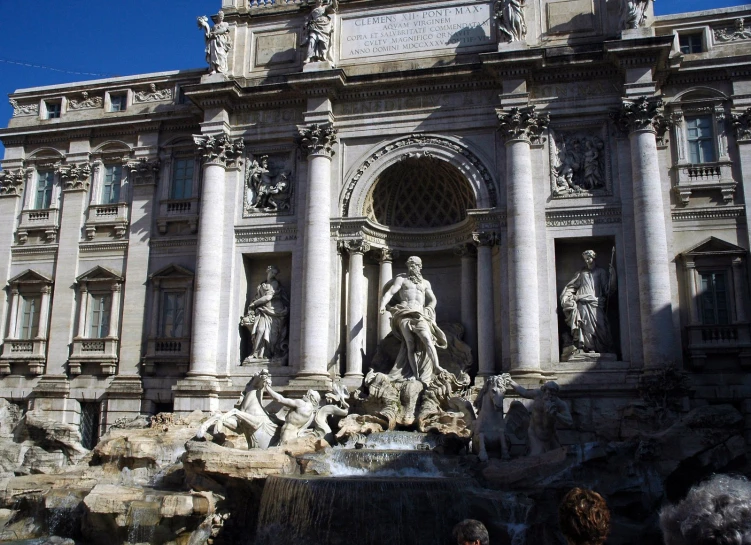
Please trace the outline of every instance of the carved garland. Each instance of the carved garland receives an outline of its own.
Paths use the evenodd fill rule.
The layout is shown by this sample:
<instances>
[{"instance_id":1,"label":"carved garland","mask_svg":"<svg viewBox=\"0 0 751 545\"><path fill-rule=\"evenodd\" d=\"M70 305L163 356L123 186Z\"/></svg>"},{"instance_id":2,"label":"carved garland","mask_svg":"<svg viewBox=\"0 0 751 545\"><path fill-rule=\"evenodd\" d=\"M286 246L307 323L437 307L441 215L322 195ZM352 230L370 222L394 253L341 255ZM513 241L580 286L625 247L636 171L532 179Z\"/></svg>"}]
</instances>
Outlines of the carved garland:
<instances>
[{"instance_id":1,"label":"carved garland","mask_svg":"<svg viewBox=\"0 0 751 545\"><path fill-rule=\"evenodd\" d=\"M39 103L20 105L15 99L8 99L13 109L13 117L19 116L34 115L39 115Z\"/></svg>"},{"instance_id":2,"label":"carved garland","mask_svg":"<svg viewBox=\"0 0 751 545\"><path fill-rule=\"evenodd\" d=\"M27 173L27 169L21 168L17 170L8 170L0 171L0 196L17 196L21 195L23 184Z\"/></svg>"},{"instance_id":3,"label":"carved garland","mask_svg":"<svg viewBox=\"0 0 751 545\"><path fill-rule=\"evenodd\" d=\"M618 110L612 112L611 116L617 128L623 133L628 134L637 131L642 131L646 130L654 132L658 137L662 137L669 127L670 121L665 118L662 99L655 97L650 97L642 96L632 100L623 100L622 107Z\"/></svg>"},{"instance_id":4,"label":"carved garland","mask_svg":"<svg viewBox=\"0 0 751 545\"><path fill-rule=\"evenodd\" d=\"M240 138L234 140L224 133L218 136L208 135L194 135L193 139L200 153L205 161L211 163L219 163L228 166L233 166L240 163L244 148L244 141Z\"/></svg>"},{"instance_id":5,"label":"carved garland","mask_svg":"<svg viewBox=\"0 0 751 545\"><path fill-rule=\"evenodd\" d=\"M63 182L65 190L88 190L90 183L90 177L92 170L90 163L83 163L72 165L61 165L56 168L55 173L58 174Z\"/></svg>"},{"instance_id":6,"label":"carved garland","mask_svg":"<svg viewBox=\"0 0 751 545\"><path fill-rule=\"evenodd\" d=\"M346 186L342 207L342 216L348 216L350 201L355 187L366 171L378 161L381 157L394 150L407 146L416 145L420 146L433 145L449 149L457 154L466 158L479 172L485 184L491 203L491 207L497 206L497 198L496 189L489 171L478 157L468 149L457 144L450 140L441 137L417 134L419 135L410 135L384 145L373 153L365 160Z\"/></svg>"},{"instance_id":7,"label":"carved garland","mask_svg":"<svg viewBox=\"0 0 751 545\"><path fill-rule=\"evenodd\" d=\"M311 124L310 126L299 129L299 133L296 138L296 142L304 156L320 155L330 157L334 156L333 146L339 141L337 136L338 130L331 123L325 124Z\"/></svg>"}]
</instances>

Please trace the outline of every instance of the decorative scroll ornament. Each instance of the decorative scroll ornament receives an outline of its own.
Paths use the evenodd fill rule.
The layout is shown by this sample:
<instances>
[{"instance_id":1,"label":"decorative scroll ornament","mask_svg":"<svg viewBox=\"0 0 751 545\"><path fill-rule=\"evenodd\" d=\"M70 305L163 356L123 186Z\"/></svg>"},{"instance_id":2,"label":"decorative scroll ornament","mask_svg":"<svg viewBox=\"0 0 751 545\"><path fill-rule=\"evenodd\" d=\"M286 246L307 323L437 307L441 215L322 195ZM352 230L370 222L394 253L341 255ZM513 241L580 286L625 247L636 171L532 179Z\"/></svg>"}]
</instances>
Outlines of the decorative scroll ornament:
<instances>
[{"instance_id":1,"label":"decorative scroll ornament","mask_svg":"<svg viewBox=\"0 0 751 545\"><path fill-rule=\"evenodd\" d=\"M19 105L17 101L13 99L9 99L10 104L13 108L13 116L23 116L38 115L39 111L39 103Z\"/></svg>"},{"instance_id":2,"label":"decorative scroll ornament","mask_svg":"<svg viewBox=\"0 0 751 545\"><path fill-rule=\"evenodd\" d=\"M473 243L477 246L484 246L491 247L498 244L499 242L496 232L473 232L472 235Z\"/></svg>"},{"instance_id":3,"label":"decorative scroll ornament","mask_svg":"<svg viewBox=\"0 0 751 545\"><path fill-rule=\"evenodd\" d=\"M28 170L22 168L15 170L6 170L0 171L0 196L20 196L22 191L23 184Z\"/></svg>"},{"instance_id":4,"label":"decorative scroll ornament","mask_svg":"<svg viewBox=\"0 0 751 545\"><path fill-rule=\"evenodd\" d=\"M64 189L69 190L88 190L90 183L90 177L92 170L92 166L88 163L73 165L61 165L56 168L55 173L59 175L64 185Z\"/></svg>"},{"instance_id":5,"label":"decorative scroll ornament","mask_svg":"<svg viewBox=\"0 0 751 545\"><path fill-rule=\"evenodd\" d=\"M663 102L660 98L643 96L632 100L624 99L622 105L622 109L610 113L611 117L620 131L627 134L637 131L653 131L658 137L662 137L671 123L664 117Z\"/></svg>"},{"instance_id":6,"label":"decorative scroll ornament","mask_svg":"<svg viewBox=\"0 0 751 545\"><path fill-rule=\"evenodd\" d=\"M735 135L737 141L746 141L751 140L751 108L748 108L746 111L740 114L732 114L732 124Z\"/></svg>"},{"instance_id":7,"label":"decorative scroll ornament","mask_svg":"<svg viewBox=\"0 0 751 545\"><path fill-rule=\"evenodd\" d=\"M150 102L165 101L173 99L173 90L169 88L158 90L155 84L151 83L148 91L140 91L135 93L134 97L134 101L138 103Z\"/></svg>"},{"instance_id":8,"label":"decorative scroll ornament","mask_svg":"<svg viewBox=\"0 0 751 545\"><path fill-rule=\"evenodd\" d=\"M549 114L537 114L535 106L529 106L521 108L515 107L508 110L497 110L497 114L499 122L499 129L506 140L514 140L518 139L525 140L531 143L535 143L539 141L543 131L547 128L550 120Z\"/></svg>"},{"instance_id":9,"label":"decorative scroll ornament","mask_svg":"<svg viewBox=\"0 0 751 545\"><path fill-rule=\"evenodd\" d=\"M134 185L150 185L157 182L160 164L158 160L154 161L149 161L144 158L140 159L140 160L127 163Z\"/></svg>"},{"instance_id":10,"label":"decorative scroll ornament","mask_svg":"<svg viewBox=\"0 0 751 545\"><path fill-rule=\"evenodd\" d=\"M349 240L341 241L341 247L345 250L350 254L357 253L363 254L368 252L371 248L370 244L366 242L362 239L355 239Z\"/></svg>"},{"instance_id":11,"label":"decorative scroll ornament","mask_svg":"<svg viewBox=\"0 0 751 545\"><path fill-rule=\"evenodd\" d=\"M316 155L324 155L330 157L334 156L333 146L338 143L337 135L338 131L331 123L319 124L314 123L307 127L301 128L296 139L297 144L305 156Z\"/></svg>"},{"instance_id":12,"label":"decorative scroll ornament","mask_svg":"<svg viewBox=\"0 0 751 545\"><path fill-rule=\"evenodd\" d=\"M198 149L205 161L215 163L221 163L227 166L233 166L239 163L244 150L244 141L240 138L234 140L225 134L218 135L220 136L206 135L193 135L194 141Z\"/></svg>"},{"instance_id":13,"label":"decorative scroll ornament","mask_svg":"<svg viewBox=\"0 0 751 545\"><path fill-rule=\"evenodd\" d=\"M98 96L90 97L88 92L85 91L81 93L81 100L72 99L68 101L68 109L73 110L92 109L99 108L103 108L103 98Z\"/></svg>"},{"instance_id":14,"label":"decorative scroll ornament","mask_svg":"<svg viewBox=\"0 0 751 545\"><path fill-rule=\"evenodd\" d=\"M731 28L714 29L714 35L716 42L730 42L751 39L751 30L745 28L743 18L739 18L735 20L735 26Z\"/></svg>"}]
</instances>

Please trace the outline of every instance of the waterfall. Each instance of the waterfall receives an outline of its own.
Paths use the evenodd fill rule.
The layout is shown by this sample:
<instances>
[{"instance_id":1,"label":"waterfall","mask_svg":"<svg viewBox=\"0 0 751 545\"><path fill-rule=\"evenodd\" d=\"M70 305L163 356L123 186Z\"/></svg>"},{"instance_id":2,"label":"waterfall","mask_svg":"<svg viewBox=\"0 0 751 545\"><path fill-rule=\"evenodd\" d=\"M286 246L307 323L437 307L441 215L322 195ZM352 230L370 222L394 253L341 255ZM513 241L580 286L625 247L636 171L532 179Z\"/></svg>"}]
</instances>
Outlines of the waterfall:
<instances>
[{"instance_id":1,"label":"waterfall","mask_svg":"<svg viewBox=\"0 0 751 545\"><path fill-rule=\"evenodd\" d=\"M128 524L127 539L129 543L151 543L156 529L160 521L160 501L133 501L130 505L127 518Z\"/></svg>"}]
</instances>

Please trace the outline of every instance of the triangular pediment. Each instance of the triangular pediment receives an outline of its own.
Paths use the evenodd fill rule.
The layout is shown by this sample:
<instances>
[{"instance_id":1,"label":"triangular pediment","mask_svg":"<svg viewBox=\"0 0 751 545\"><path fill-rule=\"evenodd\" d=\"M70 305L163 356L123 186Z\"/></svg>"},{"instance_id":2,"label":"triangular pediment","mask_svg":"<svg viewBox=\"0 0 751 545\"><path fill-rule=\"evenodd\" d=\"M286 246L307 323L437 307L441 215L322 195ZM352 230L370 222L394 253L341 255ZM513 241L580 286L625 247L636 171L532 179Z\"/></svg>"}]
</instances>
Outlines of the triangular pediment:
<instances>
[{"instance_id":1,"label":"triangular pediment","mask_svg":"<svg viewBox=\"0 0 751 545\"><path fill-rule=\"evenodd\" d=\"M721 255L745 255L749 252L747 250L734 244L722 240L715 237L710 237L683 252L684 256L698 256Z\"/></svg>"},{"instance_id":2,"label":"triangular pediment","mask_svg":"<svg viewBox=\"0 0 751 545\"><path fill-rule=\"evenodd\" d=\"M32 269L27 269L27 270L12 278L8 282L9 285L29 284L42 284L49 285L53 284L53 280L49 277Z\"/></svg>"},{"instance_id":3,"label":"triangular pediment","mask_svg":"<svg viewBox=\"0 0 751 545\"><path fill-rule=\"evenodd\" d=\"M96 266L76 278L77 283L78 282L107 281L117 281L121 282L123 279L121 275L110 269L102 266Z\"/></svg>"},{"instance_id":4,"label":"triangular pediment","mask_svg":"<svg viewBox=\"0 0 751 545\"><path fill-rule=\"evenodd\" d=\"M153 273L149 277L150 279L159 278L194 278L194 273L186 268L175 264L171 264Z\"/></svg>"}]
</instances>

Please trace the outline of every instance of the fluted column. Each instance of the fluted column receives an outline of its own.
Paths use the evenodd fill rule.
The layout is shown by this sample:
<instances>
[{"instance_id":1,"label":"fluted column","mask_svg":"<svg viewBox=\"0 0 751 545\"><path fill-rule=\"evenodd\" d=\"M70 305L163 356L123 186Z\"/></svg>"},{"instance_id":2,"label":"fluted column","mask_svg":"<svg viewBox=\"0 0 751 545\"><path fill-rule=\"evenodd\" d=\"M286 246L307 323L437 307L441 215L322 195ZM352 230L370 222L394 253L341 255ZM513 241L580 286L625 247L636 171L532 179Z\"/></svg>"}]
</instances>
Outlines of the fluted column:
<instances>
[{"instance_id":1,"label":"fluted column","mask_svg":"<svg viewBox=\"0 0 751 545\"><path fill-rule=\"evenodd\" d=\"M355 240L345 241L343 245L349 254L348 285L347 316L347 355L345 376L355 379L362 379L362 351L365 337L363 303L364 280L363 271L363 255L370 250L369 244L361 240Z\"/></svg>"},{"instance_id":2,"label":"fluted column","mask_svg":"<svg viewBox=\"0 0 751 545\"><path fill-rule=\"evenodd\" d=\"M534 106L498 111L499 127L506 144L507 222L508 240L509 327L509 349L511 373L540 372L540 333L538 282L534 196L534 183L532 172L530 144L538 139L550 120L546 114L536 114Z\"/></svg>"},{"instance_id":3,"label":"fluted column","mask_svg":"<svg viewBox=\"0 0 751 545\"><path fill-rule=\"evenodd\" d=\"M220 296L222 288L222 257L224 214L225 205L224 196L225 170L241 157L244 146L242 139L231 140L225 133L218 136L208 135L195 135L194 140L203 158L203 181L201 194L195 278L195 294L193 312L193 326L191 339L190 368L188 375L195 378L210 379L216 376L217 362L217 344L220 320Z\"/></svg>"},{"instance_id":4,"label":"fluted column","mask_svg":"<svg viewBox=\"0 0 751 545\"><path fill-rule=\"evenodd\" d=\"M379 275L378 294L379 300L382 294L384 286L393 278L392 264L393 260L397 253L387 248L379 249ZM390 313L378 314L378 342L382 341L391 331L390 317Z\"/></svg>"},{"instance_id":5,"label":"fluted column","mask_svg":"<svg viewBox=\"0 0 751 545\"><path fill-rule=\"evenodd\" d=\"M51 286L43 286L41 293L41 297L39 321L37 339L48 339L48 334L49 310L50 304Z\"/></svg>"},{"instance_id":6,"label":"fluted column","mask_svg":"<svg viewBox=\"0 0 751 545\"><path fill-rule=\"evenodd\" d=\"M303 154L307 156L308 164L308 177L303 249L303 290L301 316L301 346L298 376L328 376L328 332L330 312L331 257L330 246L330 198L331 158L334 154L333 147L337 142L337 130L330 124L312 124L301 129L297 140Z\"/></svg>"},{"instance_id":7,"label":"fluted column","mask_svg":"<svg viewBox=\"0 0 751 545\"><path fill-rule=\"evenodd\" d=\"M8 339L14 339L18 338L18 333L19 329L18 324L18 311L20 300L19 289L13 286L10 290L10 314L8 332Z\"/></svg>"},{"instance_id":8,"label":"fluted column","mask_svg":"<svg viewBox=\"0 0 751 545\"><path fill-rule=\"evenodd\" d=\"M658 98L640 97L634 100L624 100L622 108L613 116L620 129L629 134L631 157L635 236L644 363L644 367L659 367L674 361L675 350L669 264L671 260L667 246L667 232L659 163L657 153L656 134L665 132L667 125L663 116L662 101Z\"/></svg>"},{"instance_id":9,"label":"fluted column","mask_svg":"<svg viewBox=\"0 0 751 545\"><path fill-rule=\"evenodd\" d=\"M478 345L477 322L478 318L477 259L477 252L476 247L472 244L463 244L455 249L455 253L461 257L461 322L464 329L464 342L470 346L473 360L478 362Z\"/></svg>"},{"instance_id":10,"label":"fluted column","mask_svg":"<svg viewBox=\"0 0 751 545\"><path fill-rule=\"evenodd\" d=\"M492 273L492 247L498 242L495 233L479 232L473 234L473 240L477 247L477 316L478 338L478 376L484 378L495 374L494 314L493 278Z\"/></svg>"}]
</instances>

